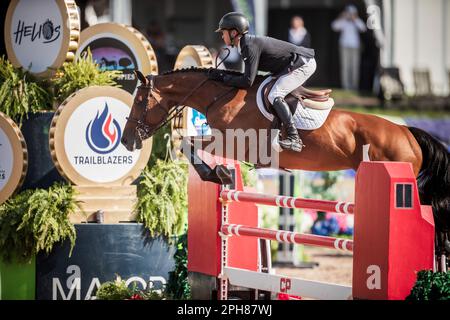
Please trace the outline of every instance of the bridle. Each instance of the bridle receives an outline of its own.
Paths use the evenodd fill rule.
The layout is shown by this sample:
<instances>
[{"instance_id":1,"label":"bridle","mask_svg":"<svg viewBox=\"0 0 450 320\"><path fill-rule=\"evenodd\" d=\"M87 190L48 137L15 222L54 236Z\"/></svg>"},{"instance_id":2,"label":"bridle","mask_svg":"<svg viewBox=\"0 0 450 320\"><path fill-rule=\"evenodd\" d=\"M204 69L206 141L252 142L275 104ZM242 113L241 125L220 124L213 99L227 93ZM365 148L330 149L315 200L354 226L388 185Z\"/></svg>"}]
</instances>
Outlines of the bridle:
<instances>
[{"instance_id":1,"label":"bridle","mask_svg":"<svg viewBox=\"0 0 450 320\"><path fill-rule=\"evenodd\" d=\"M126 118L127 120L137 124L135 130L140 140L142 141L152 136L157 131L175 118L177 117L181 120L180 114L181 115L185 107L184 102L209 79L207 78L202 81L195 87L176 105L169 108L169 111L165 109L153 94L154 86L154 75L148 75L146 78L148 82L139 86L138 89L145 89L149 91L144 95L144 99L136 103L139 106L144 109L139 120L129 117ZM148 105L150 98L154 99L156 102L156 107L160 108L165 112L166 119L153 127L153 126L146 124L147 110L148 112ZM234 89L232 88L218 97L215 97L211 103L206 106L206 117L209 107Z\"/></svg>"},{"instance_id":2,"label":"bridle","mask_svg":"<svg viewBox=\"0 0 450 320\"><path fill-rule=\"evenodd\" d=\"M180 116L186 106L182 104L198 89L205 83L208 79L202 81L187 95L183 98L181 102L174 106L169 108L169 111L164 108L158 100L153 94L154 84L154 77L155 76L151 75L146 76L148 83L138 86L138 89L144 89L148 90L147 94L145 95L143 101L137 102L138 106L142 107L144 110L141 115L141 119L136 119L128 117L126 119L137 124L135 129L139 137L142 141L150 137L157 131L168 123L173 119ZM148 109L148 105L150 98L154 99L156 102L155 106L162 109L165 114L166 119L161 122L155 126L148 125L145 121L146 119Z\"/></svg>"}]
</instances>

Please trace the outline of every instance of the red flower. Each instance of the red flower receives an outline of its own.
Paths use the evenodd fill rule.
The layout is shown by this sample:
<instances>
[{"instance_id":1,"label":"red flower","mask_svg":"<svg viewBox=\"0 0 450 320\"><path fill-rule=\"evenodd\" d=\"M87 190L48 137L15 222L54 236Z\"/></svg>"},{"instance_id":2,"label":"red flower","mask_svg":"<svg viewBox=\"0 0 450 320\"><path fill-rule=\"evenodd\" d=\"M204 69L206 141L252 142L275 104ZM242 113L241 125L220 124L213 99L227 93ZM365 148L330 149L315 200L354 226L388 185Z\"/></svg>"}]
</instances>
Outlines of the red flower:
<instances>
[{"instance_id":1,"label":"red flower","mask_svg":"<svg viewBox=\"0 0 450 320\"><path fill-rule=\"evenodd\" d=\"M130 299L131 300L144 300L144 298L138 294L135 294L131 296Z\"/></svg>"}]
</instances>

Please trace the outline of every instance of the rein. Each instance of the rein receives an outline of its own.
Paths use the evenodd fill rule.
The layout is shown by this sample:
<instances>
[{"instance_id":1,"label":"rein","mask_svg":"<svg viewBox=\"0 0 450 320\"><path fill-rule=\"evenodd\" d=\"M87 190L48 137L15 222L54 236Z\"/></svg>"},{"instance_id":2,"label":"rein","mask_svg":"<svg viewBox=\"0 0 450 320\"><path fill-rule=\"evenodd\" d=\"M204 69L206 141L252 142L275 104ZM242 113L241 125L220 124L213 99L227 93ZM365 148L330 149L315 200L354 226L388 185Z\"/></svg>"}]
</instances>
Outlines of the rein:
<instances>
[{"instance_id":1,"label":"rein","mask_svg":"<svg viewBox=\"0 0 450 320\"><path fill-rule=\"evenodd\" d=\"M148 89L148 93L143 100L137 104L142 106L145 110L142 114L141 119L136 119L128 117L126 119L137 124L136 131L139 137L142 141L150 137L157 131L168 123L173 119L177 117L181 120L180 116L186 106L185 107L184 103L189 97L209 80L208 77L202 81L195 87L178 103L174 106L169 108L169 111L166 110L156 98L153 94L154 84L154 76L149 74L146 78L149 80L147 85L142 85L137 88ZM153 128L149 125L145 123L145 120L147 115L149 98L153 98L156 102L156 106L162 109L166 115L168 117ZM231 88L231 89L222 94L218 97L214 97L213 101L209 103L206 107L206 112L205 117L207 117L207 113L210 107L219 100L236 88Z\"/></svg>"},{"instance_id":2,"label":"rein","mask_svg":"<svg viewBox=\"0 0 450 320\"><path fill-rule=\"evenodd\" d=\"M150 137L157 131L171 121L171 120L180 115L186 106L182 104L197 90L209 79L207 78L202 81L183 98L177 105L172 107L167 111L156 98L153 94L154 84L154 76L149 74L146 78L149 80L148 84L139 86L138 88L148 89L148 92L143 101L138 104L143 105L144 111L142 114L141 119L127 118L127 120L137 123L136 130L138 135L141 140L144 140ZM156 106L162 109L165 113L167 117L164 121L157 125L153 128L149 125L145 123L148 107L149 97L154 99L157 103Z\"/></svg>"}]
</instances>

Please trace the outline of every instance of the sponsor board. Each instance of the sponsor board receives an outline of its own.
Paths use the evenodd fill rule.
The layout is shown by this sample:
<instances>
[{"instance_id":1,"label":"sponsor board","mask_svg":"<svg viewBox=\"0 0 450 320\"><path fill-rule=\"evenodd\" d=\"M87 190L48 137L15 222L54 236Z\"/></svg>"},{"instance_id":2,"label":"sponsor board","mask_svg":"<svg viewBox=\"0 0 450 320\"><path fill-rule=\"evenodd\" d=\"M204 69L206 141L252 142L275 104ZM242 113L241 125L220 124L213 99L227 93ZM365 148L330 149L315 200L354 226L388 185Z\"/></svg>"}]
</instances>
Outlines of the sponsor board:
<instances>
[{"instance_id":1,"label":"sponsor board","mask_svg":"<svg viewBox=\"0 0 450 320\"><path fill-rule=\"evenodd\" d=\"M78 46L80 27L80 21L76 5L73 0L12 0L9 5L5 22L4 34L8 58L14 66L21 67L38 76L51 76L64 62L73 60Z\"/></svg>"},{"instance_id":2,"label":"sponsor board","mask_svg":"<svg viewBox=\"0 0 450 320\"><path fill-rule=\"evenodd\" d=\"M122 89L111 87L102 87L98 86L83 89L67 99L56 112L50 130L50 146L55 164L61 174L77 185L93 185L98 184L121 185L129 185L137 178L147 162L151 151L151 138L145 141L141 150L130 152L120 143L124 127L132 105L133 99L131 95Z\"/></svg>"},{"instance_id":3,"label":"sponsor board","mask_svg":"<svg viewBox=\"0 0 450 320\"><path fill-rule=\"evenodd\" d=\"M132 27L114 23L100 23L92 26L83 30L81 34L81 39L79 48L77 52L77 57L85 55L90 48L93 58L102 70L120 70L122 73L116 81L120 84L123 89L132 94L134 94L138 85L138 80L134 74L134 70L139 70L145 75L158 73L158 69L156 57L151 45L146 39L142 33Z\"/></svg>"},{"instance_id":4,"label":"sponsor board","mask_svg":"<svg viewBox=\"0 0 450 320\"><path fill-rule=\"evenodd\" d=\"M25 177L27 169L27 150L25 141L17 125L7 116L0 111L0 204L6 201L21 185Z\"/></svg>"}]
</instances>

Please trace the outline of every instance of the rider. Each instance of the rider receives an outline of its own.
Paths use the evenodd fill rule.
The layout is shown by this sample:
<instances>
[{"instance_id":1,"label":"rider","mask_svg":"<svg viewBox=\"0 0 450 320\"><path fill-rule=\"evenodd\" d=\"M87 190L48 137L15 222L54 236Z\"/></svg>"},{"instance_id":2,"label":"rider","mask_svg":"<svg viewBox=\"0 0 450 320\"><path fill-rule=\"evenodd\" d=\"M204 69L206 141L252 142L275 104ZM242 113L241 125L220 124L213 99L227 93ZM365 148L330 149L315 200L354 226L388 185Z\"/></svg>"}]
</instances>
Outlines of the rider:
<instances>
[{"instance_id":1,"label":"rider","mask_svg":"<svg viewBox=\"0 0 450 320\"><path fill-rule=\"evenodd\" d=\"M299 152L303 149L303 144L294 123L291 111L284 99L288 94L301 85L313 74L316 68L316 62L314 58L314 50L269 37L256 36L248 34L249 26L249 21L243 14L236 12L231 12L224 15L220 21L216 32L222 32L222 38L227 46L237 47L244 61L246 71L241 75L231 75L217 69L212 69L208 78L218 81L222 81L227 85L246 89L252 85L259 70L268 72L279 77L269 93L268 98L280 120L287 129L287 139L278 142L283 149L288 149Z\"/></svg>"}]
</instances>

